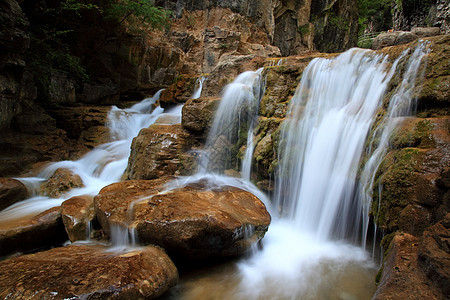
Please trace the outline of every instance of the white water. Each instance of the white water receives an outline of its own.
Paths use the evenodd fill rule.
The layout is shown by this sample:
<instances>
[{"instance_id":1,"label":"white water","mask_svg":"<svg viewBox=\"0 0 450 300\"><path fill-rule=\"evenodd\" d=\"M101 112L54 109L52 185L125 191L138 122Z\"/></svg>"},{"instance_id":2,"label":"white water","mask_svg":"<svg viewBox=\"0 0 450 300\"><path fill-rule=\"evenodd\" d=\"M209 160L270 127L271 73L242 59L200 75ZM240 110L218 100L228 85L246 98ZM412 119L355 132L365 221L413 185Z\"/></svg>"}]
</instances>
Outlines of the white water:
<instances>
[{"instance_id":1,"label":"white water","mask_svg":"<svg viewBox=\"0 0 450 300\"><path fill-rule=\"evenodd\" d=\"M251 153L253 150L253 129L257 116L260 98L262 95L262 68L256 71L248 71L241 74L230 84L226 86L211 128L209 132L205 148L205 152L199 162L199 173L203 174L212 173L222 173L227 169L232 168L235 160L231 148L236 145L240 137L246 135L251 141L247 143L247 152L246 156L248 160L243 162L244 173L250 175Z\"/></svg>"},{"instance_id":2,"label":"white water","mask_svg":"<svg viewBox=\"0 0 450 300\"><path fill-rule=\"evenodd\" d=\"M388 84L396 69L397 63L389 64L387 58L369 51L352 49L333 59L314 59L303 73L301 82L291 102L287 120L281 133L280 164L277 171L274 201L276 214L272 214L273 221L263 241L263 250L237 265L241 277L236 299L351 299L370 298L375 286L367 286L367 282L355 280L345 291L333 286L331 294L323 293L334 279L352 269L355 274L364 274L367 270L375 272L375 266L363 248L349 244L343 240L356 242L367 227L365 223L361 223L361 214L367 214L356 191L357 173L367 137L379 109ZM417 72L423 50L419 50L411 58L411 68L407 68L404 82L407 89L401 87L391 100L391 106L401 109L408 107ZM358 294L361 289L369 290L366 295Z\"/></svg>"},{"instance_id":3,"label":"white water","mask_svg":"<svg viewBox=\"0 0 450 300\"><path fill-rule=\"evenodd\" d=\"M95 148L76 161L64 161L53 163L40 172L38 176L33 178L16 178L24 183L31 192L32 196L30 199L14 204L0 212L0 220L7 221L29 215L34 215L52 207L59 206L64 201L74 196L85 195L95 195L105 186L115 182L119 181L126 168L132 140L139 132L143 128L150 126L163 113L163 109L159 107L155 107L155 102L159 99L160 91L151 98L145 99L138 103L127 109L120 109L114 106L109 113L107 125L109 127L112 141L101 145ZM46 181L59 168L65 168L80 176L85 187L73 189L61 197L56 199L43 196L39 196L39 192L40 184Z\"/></svg>"},{"instance_id":4,"label":"white water","mask_svg":"<svg viewBox=\"0 0 450 300\"><path fill-rule=\"evenodd\" d=\"M389 140L396 126L403 121L404 117L412 115L415 109L416 104L413 95L415 83L419 74L419 70L425 56L429 51L429 45L425 42L420 44L414 50L405 69L403 79L389 103L386 115L371 138L372 142L369 146L368 153L370 154L369 158L365 164L360 177L360 184L358 188L359 203L362 207L363 223L363 229L367 229L369 222L368 218L372 199L375 177L376 172L384 158L389 145ZM367 230L363 230L362 241L365 243L367 239ZM382 186L380 184L379 191L378 208L380 207ZM401 58L407 54L412 49L408 49L402 54ZM376 235L376 225L373 234ZM377 141L377 145L374 145L373 141Z\"/></svg>"}]
</instances>

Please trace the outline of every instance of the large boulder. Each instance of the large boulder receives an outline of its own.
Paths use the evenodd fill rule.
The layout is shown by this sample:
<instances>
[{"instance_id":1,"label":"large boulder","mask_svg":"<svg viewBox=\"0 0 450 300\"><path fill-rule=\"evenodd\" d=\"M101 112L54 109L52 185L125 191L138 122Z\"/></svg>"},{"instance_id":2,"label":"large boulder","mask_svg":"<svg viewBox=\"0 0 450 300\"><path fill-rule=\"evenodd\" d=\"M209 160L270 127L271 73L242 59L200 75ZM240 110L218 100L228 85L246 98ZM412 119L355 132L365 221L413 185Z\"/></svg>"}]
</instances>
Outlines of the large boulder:
<instances>
[{"instance_id":1,"label":"large boulder","mask_svg":"<svg viewBox=\"0 0 450 300\"><path fill-rule=\"evenodd\" d=\"M102 245L73 245L57 248L43 252L13 258L0 262L0 297L5 299L9 298L22 299L154 299L176 284L178 279L178 272L173 263L163 250L152 246L138 249L127 252L110 252Z\"/></svg>"},{"instance_id":2,"label":"large boulder","mask_svg":"<svg viewBox=\"0 0 450 300\"><path fill-rule=\"evenodd\" d=\"M24 217L20 219L6 220L1 220L0 225L0 256L3 256L11 254L15 252L22 252L60 245L67 240L67 235L64 228L59 207L54 207L32 217Z\"/></svg>"},{"instance_id":3,"label":"large boulder","mask_svg":"<svg viewBox=\"0 0 450 300\"><path fill-rule=\"evenodd\" d=\"M28 192L26 187L23 183L18 180L10 178L0 178L0 210L2 210L10 205L19 201L25 200L28 196Z\"/></svg>"},{"instance_id":4,"label":"large boulder","mask_svg":"<svg viewBox=\"0 0 450 300\"><path fill-rule=\"evenodd\" d=\"M127 168L124 175L124 179L153 179L168 175L183 175L192 170L193 159L190 155L185 153L190 149L191 143L188 133L182 129L180 124L170 125L159 125L155 124L147 128L142 129L137 137L133 139Z\"/></svg>"},{"instance_id":5,"label":"large boulder","mask_svg":"<svg viewBox=\"0 0 450 300\"><path fill-rule=\"evenodd\" d=\"M104 230L108 232L111 225L129 226L135 229L140 242L146 244L150 243L160 245L171 253L185 257L204 258L204 257L237 255L243 253L262 238L268 228L271 218L264 205L255 195L238 188L229 186L209 187L207 182L200 182L183 187L167 190L163 186L167 179L161 179L150 181L135 180L116 183L102 189L94 200L97 217Z\"/></svg>"}]
</instances>

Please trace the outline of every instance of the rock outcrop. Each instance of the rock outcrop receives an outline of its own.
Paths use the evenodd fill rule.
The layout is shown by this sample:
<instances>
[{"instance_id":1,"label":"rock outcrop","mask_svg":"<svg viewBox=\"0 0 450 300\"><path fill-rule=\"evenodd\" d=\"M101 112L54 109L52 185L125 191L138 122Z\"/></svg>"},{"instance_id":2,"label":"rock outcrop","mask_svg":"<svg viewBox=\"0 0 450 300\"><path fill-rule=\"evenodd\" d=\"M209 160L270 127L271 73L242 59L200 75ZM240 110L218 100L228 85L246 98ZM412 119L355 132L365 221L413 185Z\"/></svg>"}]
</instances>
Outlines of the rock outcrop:
<instances>
[{"instance_id":1,"label":"rock outcrop","mask_svg":"<svg viewBox=\"0 0 450 300\"><path fill-rule=\"evenodd\" d=\"M168 252L178 256L195 258L216 257L242 254L263 237L270 223L270 217L264 205L257 197L241 189L229 186L209 187L207 182L194 183L184 187L166 190L163 185L168 179L161 179L150 181L127 181L113 184L102 189L94 199L96 213L100 223L105 231L109 234L111 225L117 225L134 229L140 242L146 244L155 244L165 248Z\"/></svg>"},{"instance_id":2,"label":"rock outcrop","mask_svg":"<svg viewBox=\"0 0 450 300\"><path fill-rule=\"evenodd\" d=\"M0 297L5 299L12 298L31 299L35 298L46 299L62 299L75 298L98 299L155 299L178 282L178 272L173 263L162 249L151 246L126 252L109 252L104 246L94 245L71 245L34 254L17 257L0 262Z\"/></svg>"},{"instance_id":3,"label":"rock outcrop","mask_svg":"<svg viewBox=\"0 0 450 300\"><path fill-rule=\"evenodd\" d=\"M134 138L131 147L131 151L128 162L128 165L123 177L126 179L155 179L167 175L184 175L193 170L194 159L188 152L192 143L190 138L186 131L181 128L181 124L169 125L159 125L155 124L147 128L142 129L137 137Z\"/></svg>"},{"instance_id":4,"label":"rock outcrop","mask_svg":"<svg viewBox=\"0 0 450 300\"><path fill-rule=\"evenodd\" d=\"M68 239L63 224L59 207L54 207L43 212L37 216L25 217L19 219L3 220L0 224L0 256L4 256L12 254L16 252L22 253L28 251L34 251L38 249L43 249L60 245Z\"/></svg>"}]
</instances>

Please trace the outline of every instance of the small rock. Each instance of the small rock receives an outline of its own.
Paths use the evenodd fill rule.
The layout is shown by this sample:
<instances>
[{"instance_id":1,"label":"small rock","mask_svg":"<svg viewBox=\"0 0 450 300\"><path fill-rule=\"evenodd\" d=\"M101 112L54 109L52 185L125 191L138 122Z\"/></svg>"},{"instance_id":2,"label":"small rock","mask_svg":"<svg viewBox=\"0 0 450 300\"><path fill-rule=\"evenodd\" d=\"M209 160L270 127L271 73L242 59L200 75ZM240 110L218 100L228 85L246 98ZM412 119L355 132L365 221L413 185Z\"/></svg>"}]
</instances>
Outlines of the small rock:
<instances>
[{"instance_id":1,"label":"small rock","mask_svg":"<svg viewBox=\"0 0 450 300\"><path fill-rule=\"evenodd\" d=\"M59 168L54 173L46 182L41 185L41 193L50 197L55 198L59 198L65 193L69 191L74 188L78 188L85 187L80 176L76 174L74 174L71 170L67 169Z\"/></svg>"},{"instance_id":2,"label":"small rock","mask_svg":"<svg viewBox=\"0 0 450 300\"><path fill-rule=\"evenodd\" d=\"M61 206L61 213L63 222L67 233L71 242L74 242L80 240L85 240L89 238L90 227L90 223L94 218L94 212L93 197L89 196L77 196L69 199L63 202Z\"/></svg>"}]
</instances>

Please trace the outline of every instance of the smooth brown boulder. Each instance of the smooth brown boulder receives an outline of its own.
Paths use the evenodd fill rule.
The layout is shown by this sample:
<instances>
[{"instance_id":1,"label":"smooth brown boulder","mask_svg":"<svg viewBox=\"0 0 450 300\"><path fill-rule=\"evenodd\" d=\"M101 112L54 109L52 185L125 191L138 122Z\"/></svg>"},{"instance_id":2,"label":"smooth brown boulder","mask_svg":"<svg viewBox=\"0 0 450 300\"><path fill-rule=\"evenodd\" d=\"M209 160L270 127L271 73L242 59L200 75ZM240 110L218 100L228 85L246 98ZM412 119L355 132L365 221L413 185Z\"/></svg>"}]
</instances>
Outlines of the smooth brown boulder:
<instances>
[{"instance_id":1,"label":"smooth brown boulder","mask_svg":"<svg viewBox=\"0 0 450 300\"><path fill-rule=\"evenodd\" d=\"M67 233L71 242L74 242L80 240L85 240L89 238L89 233L90 223L94 218L94 213L93 196L77 196L69 199L63 202L61 206L61 211L62 219Z\"/></svg>"},{"instance_id":2,"label":"smooth brown boulder","mask_svg":"<svg viewBox=\"0 0 450 300\"><path fill-rule=\"evenodd\" d=\"M407 31L393 31L395 32L390 32L382 33L379 35L373 40L372 47L373 50L378 50L388 46L395 46L409 43L419 38L417 35L411 32Z\"/></svg>"},{"instance_id":3,"label":"smooth brown boulder","mask_svg":"<svg viewBox=\"0 0 450 300\"><path fill-rule=\"evenodd\" d=\"M41 213L36 216L24 217L20 219L10 220L0 220L0 256L3 256L11 254L15 252L21 252L35 250L41 248L56 246L60 245L67 240L67 235L64 228L59 207L54 207Z\"/></svg>"},{"instance_id":4,"label":"smooth brown boulder","mask_svg":"<svg viewBox=\"0 0 450 300\"><path fill-rule=\"evenodd\" d=\"M80 176L76 174L74 174L71 170L67 169L59 168L54 173L46 182L41 185L41 194L54 198L58 198L62 196L67 192L74 188L78 188L85 187Z\"/></svg>"},{"instance_id":5,"label":"smooth brown boulder","mask_svg":"<svg viewBox=\"0 0 450 300\"><path fill-rule=\"evenodd\" d=\"M158 245L166 249L170 253L186 257L200 258L218 256L226 256L242 254L263 237L268 228L271 218L264 204L254 195L239 188L230 186L208 187L208 182L200 182L168 191L164 191L163 178L155 181L128 181L116 183L106 187L94 198L96 213L99 221L105 231L109 232L109 227L114 224L135 228L140 242L145 244L150 243Z\"/></svg>"},{"instance_id":6,"label":"smooth brown boulder","mask_svg":"<svg viewBox=\"0 0 450 300\"><path fill-rule=\"evenodd\" d=\"M104 246L74 244L64 247L56 248L43 252L13 258L0 262L0 298L5 299L105 299L154 299L176 284L178 279L178 272L173 263L163 250L157 247L147 247L125 252L108 252Z\"/></svg>"},{"instance_id":7,"label":"smooth brown boulder","mask_svg":"<svg viewBox=\"0 0 450 300\"><path fill-rule=\"evenodd\" d=\"M0 178L0 211L11 205L15 203L23 200L28 197L28 192L26 187L23 183L18 180L10 178Z\"/></svg>"}]
</instances>

